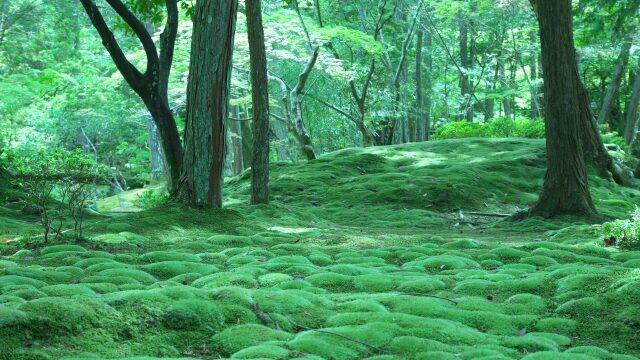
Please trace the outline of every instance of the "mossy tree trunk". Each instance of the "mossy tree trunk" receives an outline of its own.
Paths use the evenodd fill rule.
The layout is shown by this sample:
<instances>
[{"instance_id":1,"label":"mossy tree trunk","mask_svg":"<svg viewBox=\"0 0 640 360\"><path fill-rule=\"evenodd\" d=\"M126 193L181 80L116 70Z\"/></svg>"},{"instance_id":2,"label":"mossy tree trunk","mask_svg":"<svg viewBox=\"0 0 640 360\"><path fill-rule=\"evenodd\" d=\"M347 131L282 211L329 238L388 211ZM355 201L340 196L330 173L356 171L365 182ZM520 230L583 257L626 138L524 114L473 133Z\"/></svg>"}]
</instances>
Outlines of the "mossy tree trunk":
<instances>
[{"instance_id":1,"label":"mossy tree trunk","mask_svg":"<svg viewBox=\"0 0 640 360\"><path fill-rule=\"evenodd\" d=\"M530 0L537 14L540 30L545 97L547 101L545 112L546 127L547 169L542 192L538 201L530 211L530 215L548 217L563 215L575 215L592 218L596 212L589 190L583 142L585 132L580 129L585 126L584 121L585 104L581 101L584 95L584 89L579 79L573 37L571 0Z\"/></svg>"},{"instance_id":2,"label":"mossy tree trunk","mask_svg":"<svg viewBox=\"0 0 640 360\"><path fill-rule=\"evenodd\" d=\"M251 165L252 169L251 204L265 204L269 202L269 152L270 148L269 139L269 107L268 84L267 66L261 10L261 0L246 0L247 29L250 52L250 60L252 91L253 115L253 153Z\"/></svg>"},{"instance_id":3,"label":"mossy tree trunk","mask_svg":"<svg viewBox=\"0 0 640 360\"><path fill-rule=\"evenodd\" d=\"M598 124L605 124L610 114L613 107L615 98L619 90L629 59L629 54L632 44L632 37L627 37L624 42L620 53L618 57L618 62L614 70L611 83L606 93L597 121Z\"/></svg>"},{"instance_id":4,"label":"mossy tree trunk","mask_svg":"<svg viewBox=\"0 0 640 360\"><path fill-rule=\"evenodd\" d=\"M185 152L182 173L178 190L177 200L191 206L211 208L222 208L222 191L225 154L225 125L227 121L234 38L238 5L237 0L197 0L193 20L193 33L191 51L190 70L187 89L187 110L185 130Z\"/></svg>"}]
</instances>

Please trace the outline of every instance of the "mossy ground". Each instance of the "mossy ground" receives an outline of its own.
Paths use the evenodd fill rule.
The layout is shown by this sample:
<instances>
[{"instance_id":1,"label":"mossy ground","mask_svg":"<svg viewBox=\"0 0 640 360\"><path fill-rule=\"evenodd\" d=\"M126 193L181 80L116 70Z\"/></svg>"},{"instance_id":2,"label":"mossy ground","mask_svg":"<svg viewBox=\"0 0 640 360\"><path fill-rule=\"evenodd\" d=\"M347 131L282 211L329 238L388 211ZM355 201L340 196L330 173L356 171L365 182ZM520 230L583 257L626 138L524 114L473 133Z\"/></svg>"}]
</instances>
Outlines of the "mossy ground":
<instances>
[{"instance_id":1,"label":"mossy ground","mask_svg":"<svg viewBox=\"0 0 640 360\"><path fill-rule=\"evenodd\" d=\"M86 242L22 245L15 242L0 245L0 359L190 358L291 359L630 359L640 355L640 252L624 252L602 246L590 225L568 218L551 221L532 219L517 224L498 222L492 217L464 215L470 211L508 213L524 208L536 198L544 171L544 148L541 140L467 139L368 149L350 149L326 155L308 164L274 164L272 175L273 204L267 206L247 207L248 174L227 181L227 210L199 211L178 207L166 207L143 212L88 220ZM604 215L622 217L632 208L640 192L593 178L592 183L595 201ZM12 208L0 211L0 238L10 239L35 229L35 219L16 216Z\"/></svg>"}]
</instances>

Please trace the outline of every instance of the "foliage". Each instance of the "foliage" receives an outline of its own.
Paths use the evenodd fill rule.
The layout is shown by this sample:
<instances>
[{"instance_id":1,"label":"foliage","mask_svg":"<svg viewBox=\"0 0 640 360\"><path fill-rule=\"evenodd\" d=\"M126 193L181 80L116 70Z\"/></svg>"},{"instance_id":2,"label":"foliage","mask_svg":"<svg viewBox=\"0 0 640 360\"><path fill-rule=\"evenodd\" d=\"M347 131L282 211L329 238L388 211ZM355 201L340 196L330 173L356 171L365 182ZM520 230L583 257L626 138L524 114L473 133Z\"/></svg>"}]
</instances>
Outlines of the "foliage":
<instances>
[{"instance_id":1,"label":"foliage","mask_svg":"<svg viewBox=\"0 0 640 360\"><path fill-rule=\"evenodd\" d=\"M78 150L70 152L60 148L50 150L46 149L29 150L13 149L5 155L6 161L11 162L12 176L27 195L27 209L40 215L40 221L44 231L44 241L48 242L50 233L54 234L54 240L63 235L61 230L65 216L70 216L73 220L76 236L82 237L83 212L90 191L89 186L94 185L104 177L105 172L104 168L96 164L94 160Z\"/></svg>"},{"instance_id":2,"label":"foliage","mask_svg":"<svg viewBox=\"0 0 640 360\"><path fill-rule=\"evenodd\" d=\"M484 123L475 123L464 121L450 122L437 128L434 138L438 140L473 137L513 137L536 138L544 138L544 122L539 119L532 119L524 117L519 117L515 120L505 117L500 117Z\"/></svg>"},{"instance_id":3,"label":"foliage","mask_svg":"<svg viewBox=\"0 0 640 360\"><path fill-rule=\"evenodd\" d=\"M169 195L166 191L162 190L154 190L150 189L145 191L140 194L135 202L137 206L143 209L149 209L165 205L170 201Z\"/></svg>"},{"instance_id":4,"label":"foliage","mask_svg":"<svg viewBox=\"0 0 640 360\"><path fill-rule=\"evenodd\" d=\"M640 208L637 207L630 215L630 219L619 219L604 223L600 227L600 234L606 243L614 244L623 249L640 249Z\"/></svg>"}]
</instances>

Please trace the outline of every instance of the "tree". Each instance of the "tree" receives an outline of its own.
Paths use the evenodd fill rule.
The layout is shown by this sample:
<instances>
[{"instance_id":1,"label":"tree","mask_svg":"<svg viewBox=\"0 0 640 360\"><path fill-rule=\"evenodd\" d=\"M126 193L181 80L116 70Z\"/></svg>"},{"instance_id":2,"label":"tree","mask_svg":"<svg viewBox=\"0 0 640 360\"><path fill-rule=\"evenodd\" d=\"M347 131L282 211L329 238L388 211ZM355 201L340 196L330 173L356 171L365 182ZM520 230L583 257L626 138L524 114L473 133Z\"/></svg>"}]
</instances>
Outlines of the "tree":
<instances>
[{"instance_id":1,"label":"tree","mask_svg":"<svg viewBox=\"0 0 640 360\"><path fill-rule=\"evenodd\" d=\"M563 215L576 215L590 218L597 214L589 190L585 159L584 132L584 113L590 111L580 98L586 94L579 77L573 38L571 0L530 0L538 18L542 51L542 63L546 104L545 113L546 127L547 169L542 192L538 201L530 211L529 215L548 217Z\"/></svg>"},{"instance_id":2,"label":"tree","mask_svg":"<svg viewBox=\"0 0 640 360\"><path fill-rule=\"evenodd\" d=\"M165 158L167 173L168 186L172 194L176 192L181 168L183 151L176 123L168 102L168 82L173 59L174 49L178 25L178 13L177 0L166 0L165 5L167 16L165 27L160 37L160 49L159 53L150 34L142 21L120 0L105 0L109 5L131 29L141 43L145 53L147 65L145 71L141 72L128 60L113 33L109 28L100 10L93 0L80 0L95 29L99 34L104 46L109 53L116 66L126 81L142 100L151 114L158 129Z\"/></svg>"},{"instance_id":3,"label":"tree","mask_svg":"<svg viewBox=\"0 0 640 360\"><path fill-rule=\"evenodd\" d=\"M253 153L251 165L252 169L251 204L269 203L269 197L268 185L269 179L269 104L267 67L261 9L261 0L246 0L247 29L250 52L251 81L252 85L253 120Z\"/></svg>"},{"instance_id":4,"label":"tree","mask_svg":"<svg viewBox=\"0 0 640 360\"><path fill-rule=\"evenodd\" d=\"M185 131L185 149L182 172L177 192L177 199L182 202L191 206L214 208L222 208L223 171L225 158L225 140L229 101L233 48L238 5L237 0L199 0L196 4L193 17L193 31L189 77L187 88L187 109Z\"/></svg>"}]
</instances>

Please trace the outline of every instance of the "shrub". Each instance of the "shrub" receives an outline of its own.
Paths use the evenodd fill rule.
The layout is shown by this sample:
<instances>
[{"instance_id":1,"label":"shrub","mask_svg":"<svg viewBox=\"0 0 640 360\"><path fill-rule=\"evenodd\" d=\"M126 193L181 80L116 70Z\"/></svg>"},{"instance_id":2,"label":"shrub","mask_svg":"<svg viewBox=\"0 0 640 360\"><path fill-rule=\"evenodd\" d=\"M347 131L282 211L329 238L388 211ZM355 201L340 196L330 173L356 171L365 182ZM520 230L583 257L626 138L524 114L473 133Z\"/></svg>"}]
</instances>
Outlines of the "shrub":
<instances>
[{"instance_id":1,"label":"shrub","mask_svg":"<svg viewBox=\"0 0 640 360\"><path fill-rule=\"evenodd\" d=\"M607 245L616 245L621 248L626 249L640 249L640 208L637 207L631 214L631 219L625 220L618 219L614 221L603 223L600 227L600 234Z\"/></svg>"},{"instance_id":2,"label":"shrub","mask_svg":"<svg viewBox=\"0 0 640 360\"><path fill-rule=\"evenodd\" d=\"M150 190L145 191L140 194L135 202L136 205L143 209L149 209L159 207L167 204L170 201L169 194L162 190Z\"/></svg>"},{"instance_id":3,"label":"shrub","mask_svg":"<svg viewBox=\"0 0 640 360\"><path fill-rule=\"evenodd\" d=\"M519 117L514 120L508 117L500 117L481 123L474 123L466 121L460 121L450 122L438 128L434 137L436 139L445 139L475 137L514 137L537 138L544 138L545 134L545 129L544 122L539 119L532 119L525 117Z\"/></svg>"},{"instance_id":4,"label":"shrub","mask_svg":"<svg viewBox=\"0 0 640 360\"><path fill-rule=\"evenodd\" d=\"M48 242L50 234L54 234L54 239L62 235L61 230L65 216L70 216L74 222L74 229L78 237L82 237L83 212L85 203L89 195L88 186L103 178L105 171L93 159L88 157L81 151L69 151L59 148L50 150L42 149L35 150L27 149L12 149L6 156L12 165L14 173L10 174L16 181L19 187L25 190L32 212L38 214L44 231L44 241Z\"/></svg>"}]
</instances>

